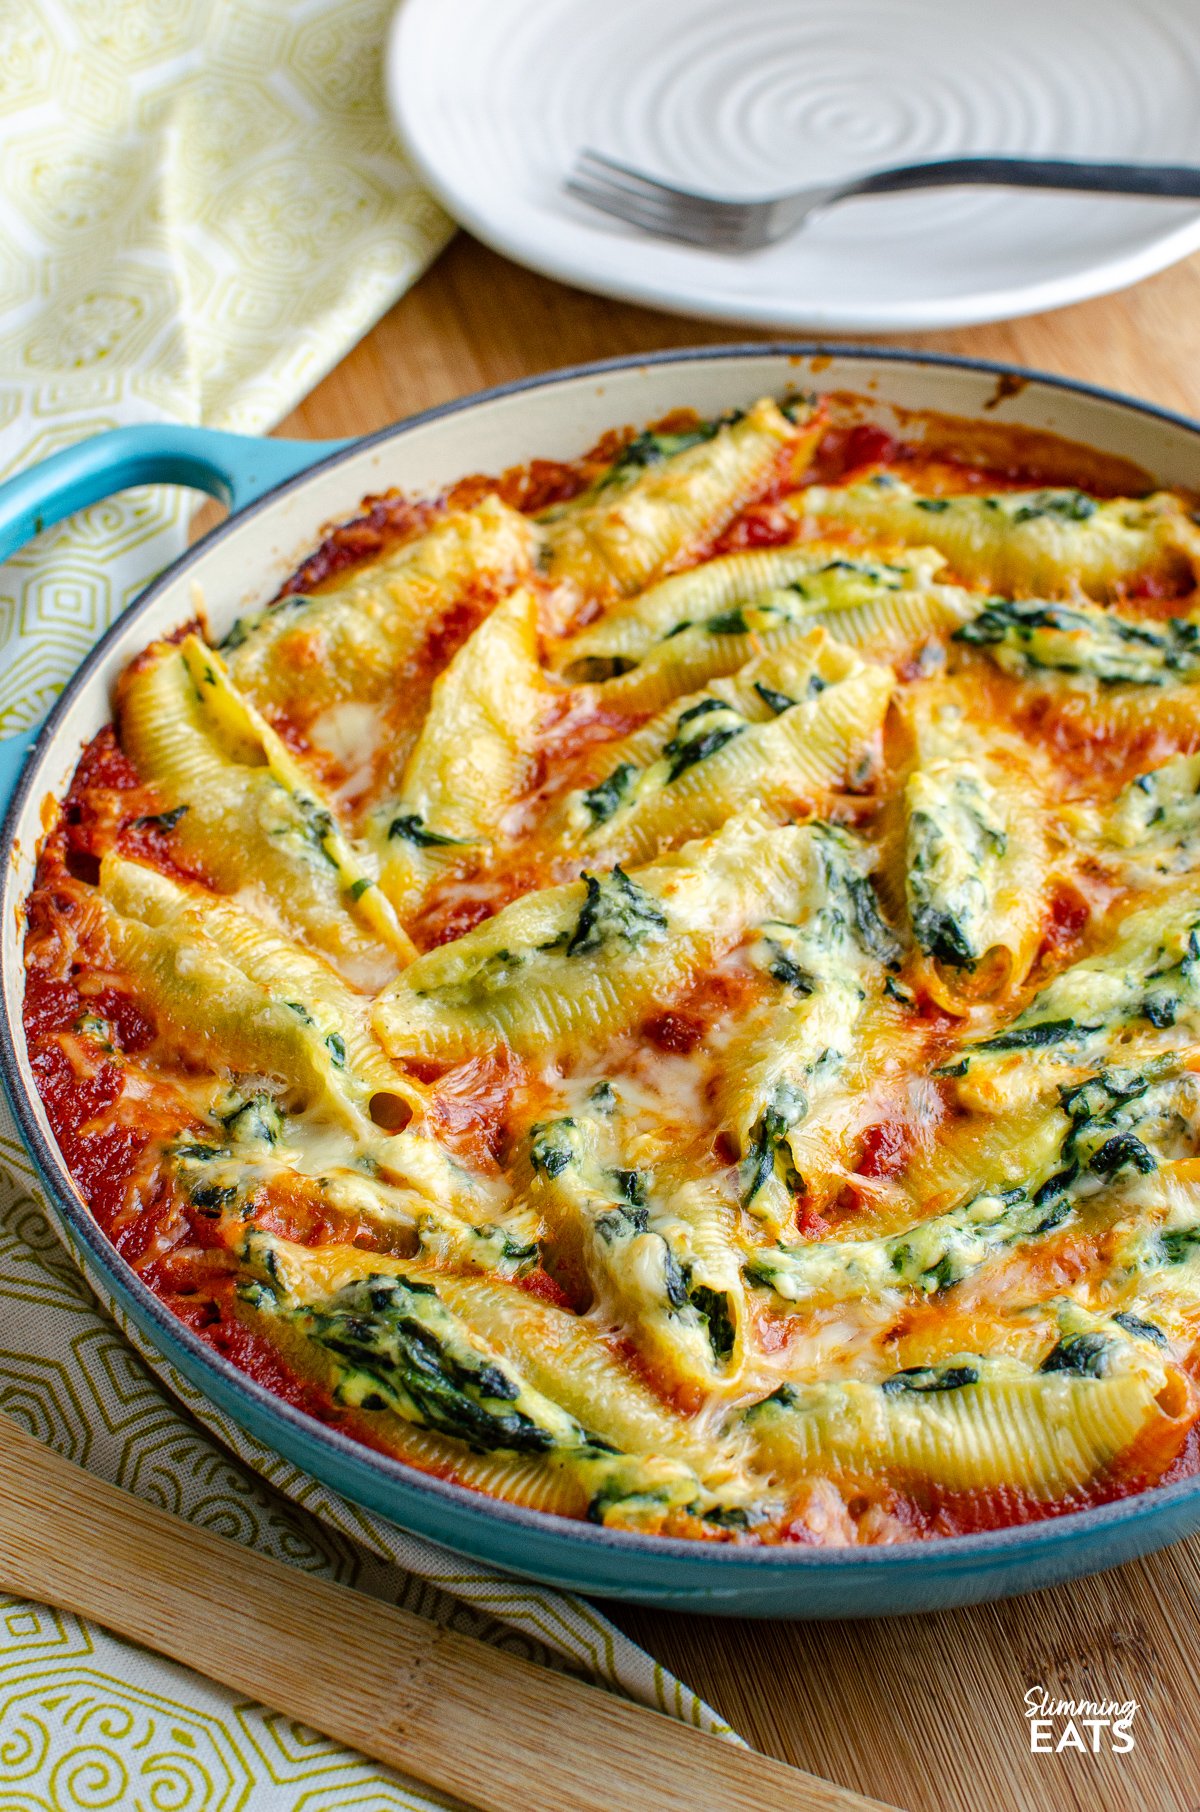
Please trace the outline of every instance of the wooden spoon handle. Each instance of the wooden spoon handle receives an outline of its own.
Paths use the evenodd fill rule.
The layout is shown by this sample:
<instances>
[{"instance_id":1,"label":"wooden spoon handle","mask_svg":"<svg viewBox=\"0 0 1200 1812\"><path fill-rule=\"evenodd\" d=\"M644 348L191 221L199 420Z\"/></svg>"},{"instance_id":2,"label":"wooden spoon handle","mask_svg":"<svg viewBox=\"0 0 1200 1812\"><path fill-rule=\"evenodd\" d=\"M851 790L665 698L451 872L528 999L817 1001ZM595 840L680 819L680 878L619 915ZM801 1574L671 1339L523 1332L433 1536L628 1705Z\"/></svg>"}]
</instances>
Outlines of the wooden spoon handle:
<instances>
[{"instance_id":1,"label":"wooden spoon handle","mask_svg":"<svg viewBox=\"0 0 1200 1812\"><path fill-rule=\"evenodd\" d=\"M205 1674L427 1784L490 1812L685 1812L709 1805L731 1812L879 1812L874 1802L368 1597L303 1573L191 1525L91 1475L0 1418L0 1584L15 1593L70 1610Z\"/></svg>"}]
</instances>

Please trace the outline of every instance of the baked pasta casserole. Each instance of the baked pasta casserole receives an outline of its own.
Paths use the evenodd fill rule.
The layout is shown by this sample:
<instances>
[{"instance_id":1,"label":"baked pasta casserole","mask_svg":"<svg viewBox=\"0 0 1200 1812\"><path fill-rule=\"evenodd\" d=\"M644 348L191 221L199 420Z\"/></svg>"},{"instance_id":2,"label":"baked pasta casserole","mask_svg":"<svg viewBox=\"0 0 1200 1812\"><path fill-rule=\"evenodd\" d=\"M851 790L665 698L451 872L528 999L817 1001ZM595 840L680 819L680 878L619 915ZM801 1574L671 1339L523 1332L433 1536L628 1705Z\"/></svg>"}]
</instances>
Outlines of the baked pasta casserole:
<instances>
[{"instance_id":1,"label":"baked pasta casserole","mask_svg":"<svg viewBox=\"0 0 1200 1812\"><path fill-rule=\"evenodd\" d=\"M520 1505L626 1529L723 1542L877 1543L958 1533L1058 1514L1200 1470L1200 618L1194 502L1040 436L1026 445L943 419L877 426L855 400L765 399L716 421L677 414L642 432L615 431L581 460L465 480L437 499L377 498L327 539L279 597L214 642L202 615L134 660L48 829L28 907L26 1029L36 1080L67 1166L108 1239L179 1318L274 1392L410 1466Z\"/></svg>"}]
</instances>

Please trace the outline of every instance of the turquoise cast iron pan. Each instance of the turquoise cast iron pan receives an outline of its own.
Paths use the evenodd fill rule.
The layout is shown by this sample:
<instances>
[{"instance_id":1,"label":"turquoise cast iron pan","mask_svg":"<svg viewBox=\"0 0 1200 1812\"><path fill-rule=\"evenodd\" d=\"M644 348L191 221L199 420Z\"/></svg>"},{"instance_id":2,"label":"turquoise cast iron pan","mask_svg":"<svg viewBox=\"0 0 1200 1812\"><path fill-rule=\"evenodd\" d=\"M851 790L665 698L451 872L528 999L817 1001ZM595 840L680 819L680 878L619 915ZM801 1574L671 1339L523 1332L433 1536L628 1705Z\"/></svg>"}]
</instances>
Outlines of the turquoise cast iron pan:
<instances>
[{"instance_id":1,"label":"turquoise cast iron pan","mask_svg":"<svg viewBox=\"0 0 1200 1812\"><path fill-rule=\"evenodd\" d=\"M980 1535L865 1549L742 1548L639 1537L515 1508L429 1477L362 1447L284 1403L237 1371L173 1318L102 1237L76 1191L52 1138L32 1080L21 1028L21 904L31 884L44 800L64 792L83 746L109 717L112 682L135 652L192 616L191 587L201 584L215 633L269 599L330 523L353 516L363 495L393 486L428 494L468 471L497 471L535 456L574 457L613 424L645 422L683 405L709 416L764 394L793 388L861 391L888 405L1005 421L1052 432L1134 461L1162 483L1200 490L1200 425L1108 392L987 364L887 351L751 346L672 353L569 370L446 405L357 442L311 444L255 440L184 427L133 427L106 433L55 456L0 488L0 559L70 512L134 485L162 481L198 487L230 503L231 516L152 584L84 660L40 731L0 745L0 798L8 798L0 895L0 1056L5 1084L58 1230L96 1291L196 1387L253 1436L355 1502L463 1554L561 1587L683 1609L803 1618L888 1614L950 1606L1040 1588L1148 1553L1200 1528L1200 1479L1089 1510Z\"/></svg>"}]
</instances>

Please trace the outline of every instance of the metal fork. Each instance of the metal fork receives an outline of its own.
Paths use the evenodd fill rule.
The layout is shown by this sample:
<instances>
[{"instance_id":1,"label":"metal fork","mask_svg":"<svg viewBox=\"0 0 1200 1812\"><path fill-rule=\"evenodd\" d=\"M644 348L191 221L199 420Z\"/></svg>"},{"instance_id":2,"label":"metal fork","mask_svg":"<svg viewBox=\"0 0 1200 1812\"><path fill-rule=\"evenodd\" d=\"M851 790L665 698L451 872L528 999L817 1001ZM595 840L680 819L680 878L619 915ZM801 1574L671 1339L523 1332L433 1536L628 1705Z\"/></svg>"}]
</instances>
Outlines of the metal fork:
<instances>
[{"instance_id":1,"label":"metal fork","mask_svg":"<svg viewBox=\"0 0 1200 1812\"><path fill-rule=\"evenodd\" d=\"M813 213L855 196L956 185L1008 186L1200 200L1200 167L1030 159L1001 156L973 156L898 166L766 198L746 200L723 198L665 183L596 151L585 148L564 184L568 193L649 234L727 252L749 252L771 245L804 224Z\"/></svg>"}]
</instances>

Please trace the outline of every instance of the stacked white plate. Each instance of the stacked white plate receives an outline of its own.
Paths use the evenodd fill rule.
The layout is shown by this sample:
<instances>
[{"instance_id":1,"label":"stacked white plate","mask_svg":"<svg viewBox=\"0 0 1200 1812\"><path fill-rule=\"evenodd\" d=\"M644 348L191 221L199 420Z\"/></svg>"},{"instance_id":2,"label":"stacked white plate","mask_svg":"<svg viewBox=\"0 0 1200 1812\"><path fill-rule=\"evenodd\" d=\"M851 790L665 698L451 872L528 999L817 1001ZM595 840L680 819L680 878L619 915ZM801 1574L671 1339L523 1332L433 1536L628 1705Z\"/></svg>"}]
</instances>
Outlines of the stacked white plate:
<instances>
[{"instance_id":1,"label":"stacked white plate","mask_svg":"<svg viewBox=\"0 0 1200 1812\"><path fill-rule=\"evenodd\" d=\"M858 0L404 0L391 31L387 79L394 120L411 156L439 200L477 236L528 266L592 290L720 320L843 332L904 331L982 322L1054 307L1129 284L1200 247L1200 209L1191 203L963 188L856 200L829 211L785 243L737 258L647 238L569 198L561 184L578 150L587 144L670 181L730 195L760 195L899 162L978 152L1200 164L1200 4L1191 0Z\"/></svg>"}]
</instances>

